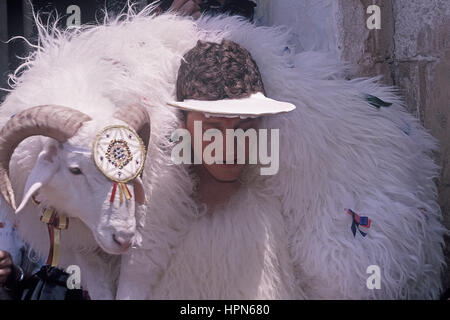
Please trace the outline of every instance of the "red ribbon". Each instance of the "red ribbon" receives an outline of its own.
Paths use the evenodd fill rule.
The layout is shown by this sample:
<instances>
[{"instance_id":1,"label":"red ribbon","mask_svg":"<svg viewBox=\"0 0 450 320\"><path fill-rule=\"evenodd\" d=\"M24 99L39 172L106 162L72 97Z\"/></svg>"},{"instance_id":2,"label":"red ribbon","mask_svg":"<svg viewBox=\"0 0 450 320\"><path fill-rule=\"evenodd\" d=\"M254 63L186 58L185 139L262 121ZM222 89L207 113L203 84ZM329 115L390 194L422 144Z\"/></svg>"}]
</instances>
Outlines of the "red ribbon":
<instances>
[{"instance_id":1,"label":"red ribbon","mask_svg":"<svg viewBox=\"0 0 450 320\"><path fill-rule=\"evenodd\" d=\"M112 194L111 192L110 202L113 203L114 201L116 191L117 187L117 182L114 182L113 185Z\"/></svg>"},{"instance_id":2,"label":"red ribbon","mask_svg":"<svg viewBox=\"0 0 450 320\"><path fill-rule=\"evenodd\" d=\"M117 188L119 187L120 199L120 203L122 203L122 200L124 196L125 200L130 200L132 197L132 195L127 186L126 183L122 183L114 182L113 185L113 187L110 198L110 202L113 203L114 201Z\"/></svg>"}]
</instances>

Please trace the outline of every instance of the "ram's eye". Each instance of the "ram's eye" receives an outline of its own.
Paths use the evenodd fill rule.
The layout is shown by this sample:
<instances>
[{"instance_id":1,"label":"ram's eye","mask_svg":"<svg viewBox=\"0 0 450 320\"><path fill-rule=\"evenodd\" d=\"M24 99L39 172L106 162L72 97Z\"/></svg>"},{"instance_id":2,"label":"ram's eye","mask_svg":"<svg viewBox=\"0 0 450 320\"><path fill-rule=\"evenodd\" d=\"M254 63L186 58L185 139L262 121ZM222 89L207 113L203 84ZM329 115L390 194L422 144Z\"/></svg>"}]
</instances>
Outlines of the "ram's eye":
<instances>
[{"instance_id":1,"label":"ram's eye","mask_svg":"<svg viewBox=\"0 0 450 320\"><path fill-rule=\"evenodd\" d=\"M73 174L75 175L79 175L83 173L82 172L79 167L69 167L69 171Z\"/></svg>"}]
</instances>

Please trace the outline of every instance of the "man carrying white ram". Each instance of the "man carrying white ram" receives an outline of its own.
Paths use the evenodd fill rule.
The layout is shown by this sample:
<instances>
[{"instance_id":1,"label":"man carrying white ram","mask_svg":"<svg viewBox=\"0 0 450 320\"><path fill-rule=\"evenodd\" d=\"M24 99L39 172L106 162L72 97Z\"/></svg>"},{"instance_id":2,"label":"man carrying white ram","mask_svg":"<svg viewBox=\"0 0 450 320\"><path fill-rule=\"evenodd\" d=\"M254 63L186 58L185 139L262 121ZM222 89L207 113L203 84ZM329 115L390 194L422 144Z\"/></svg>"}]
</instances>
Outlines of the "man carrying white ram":
<instances>
[{"instance_id":1,"label":"man carrying white ram","mask_svg":"<svg viewBox=\"0 0 450 320\"><path fill-rule=\"evenodd\" d=\"M86 252L81 271L91 273L85 284L93 298L186 299L300 299L437 298L441 290L440 275L443 264L442 240L444 232L433 178L438 169L429 156L437 143L404 108L400 99L373 79L348 81L339 77L342 67L318 53L304 52L294 57L286 54L287 32L276 28L260 28L234 17L201 18L196 21L167 14L154 17L137 16L60 42L89 52L94 45L104 49L104 56L95 58L77 52L77 63L84 68L80 82L65 83L53 70L58 64L51 55L41 54L37 63L21 77L21 82L6 101L2 114L17 113L2 129L3 196L14 209L14 194L27 203L19 217L19 232L45 256L49 247L46 227L38 218L42 208L51 207L71 218L69 228L61 233L83 230L65 238L71 247L60 251L62 266L81 263L74 251ZM215 133L229 129L265 129L279 132L279 144L273 143L272 153L279 149L278 169L273 175L260 175L266 164L209 164L175 165L170 152L179 140L173 133L184 126L195 140L195 120L206 124L200 134L210 136L191 155L200 159L220 154ZM138 201L139 180L129 181L108 177L108 169L95 163L102 154L92 147L109 125L123 125L149 143L142 179L147 205ZM368 288L367 271L370 266L379 266L383 280L380 288ZM262 112L269 100L274 106L286 101L289 113ZM119 259L107 253L121 253L137 235L143 236L140 246L131 249ZM39 143L17 144L31 133L52 137ZM61 126L61 117L46 115L62 106L71 108ZM121 141L117 156L120 160L129 153ZM140 132L151 122L150 140ZM98 282L95 271L111 277ZM70 70L71 64L62 56L60 63ZM189 111L183 114L167 103ZM26 129L17 134L16 122ZM39 228L39 238L29 232ZM2 210L11 210L2 200ZM100 266L116 270L94 270ZM141 104L151 117L147 120ZM96 83L100 74L105 82Z\"/></svg>"}]
</instances>

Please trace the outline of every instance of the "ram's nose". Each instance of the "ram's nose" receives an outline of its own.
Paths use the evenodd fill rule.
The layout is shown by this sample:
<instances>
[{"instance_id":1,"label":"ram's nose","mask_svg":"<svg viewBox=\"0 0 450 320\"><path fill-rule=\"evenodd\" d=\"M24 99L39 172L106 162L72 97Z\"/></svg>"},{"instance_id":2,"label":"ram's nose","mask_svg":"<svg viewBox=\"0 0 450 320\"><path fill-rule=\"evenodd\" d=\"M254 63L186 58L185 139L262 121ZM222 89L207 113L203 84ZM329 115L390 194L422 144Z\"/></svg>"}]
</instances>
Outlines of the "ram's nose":
<instances>
[{"instance_id":1,"label":"ram's nose","mask_svg":"<svg viewBox=\"0 0 450 320\"><path fill-rule=\"evenodd\" d=\"M122 234L113 234L113 238L114 242L118 244L123 252L124 251L126 250L132 245L134 234L124 234L120 233Z\"/></svg>"}]
</instances>

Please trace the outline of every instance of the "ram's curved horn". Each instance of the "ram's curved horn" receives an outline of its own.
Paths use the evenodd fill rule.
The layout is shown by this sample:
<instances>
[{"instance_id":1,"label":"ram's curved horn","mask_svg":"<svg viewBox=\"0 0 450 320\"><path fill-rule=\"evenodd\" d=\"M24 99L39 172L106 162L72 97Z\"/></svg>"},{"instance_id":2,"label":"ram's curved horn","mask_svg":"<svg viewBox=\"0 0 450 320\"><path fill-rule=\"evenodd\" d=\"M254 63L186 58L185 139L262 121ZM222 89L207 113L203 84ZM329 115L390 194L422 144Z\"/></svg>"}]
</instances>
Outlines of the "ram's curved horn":
<instances>
[{"instance_id":1,"label":"ram's curved horn","mask_svg":"<svg viewBox=\"0 0 450 320\"><path fill-rule=\"evenodd\" d=\"M85 121L91 120L91 118L85 114L71 108L53 105L44 105L27 109L17 114L6 123L0 132L0 191L4 198L13 209L16 210L16 206L14 194L9 177L9 164L12 154L19 143L28 137L38 135L50 137L62 142L73 136Z\"/></svg>"},{"instance_id":2,"label":"ram's curved horn","mask_svg":"<svg viewBox=\"0 0 450 320\"><path fill-rule=\"evenodd\" d=\"M148 112L144 106L136 105L132 105L127 107L123 107L119 109L115 112L114 117L125 122L132 128L133 128L143 141L147 149L149 143L151 130L151 121Z\"/></svg>"}]
</instances>

